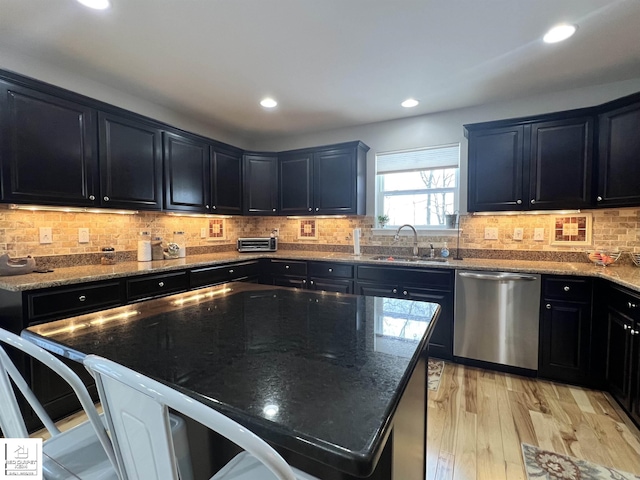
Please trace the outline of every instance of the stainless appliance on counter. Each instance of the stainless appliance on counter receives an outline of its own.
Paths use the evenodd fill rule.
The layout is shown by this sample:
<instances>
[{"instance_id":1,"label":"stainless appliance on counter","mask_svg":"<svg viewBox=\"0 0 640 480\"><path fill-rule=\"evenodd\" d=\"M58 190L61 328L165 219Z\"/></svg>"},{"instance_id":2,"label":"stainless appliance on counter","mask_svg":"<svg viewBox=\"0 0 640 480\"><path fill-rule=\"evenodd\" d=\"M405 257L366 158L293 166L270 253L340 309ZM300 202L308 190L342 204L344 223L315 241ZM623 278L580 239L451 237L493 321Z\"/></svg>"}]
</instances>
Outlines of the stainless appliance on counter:
<instances>
[{"instance_id":1,"label":"stainless appliance on counter","mask_svg":"<svg viewBox=\"0 0 640 480\"><path fill-rule=\"evenodd\" d=\"M457 270L455 286L454 335L454 356L533 370L538 370L539 309L540 305L541 275L498 272L470 271Z\"/></svg>"},{"instance_id":2,"label":"stainless appliance on counter","mask_svg":"<svg viewBox=\"0 0 640 480\"><path fill-rule=\"evenodd\" d=\"M237 248L238 252L256 252L265 251L270 252L277 251L277 237L266 237L264 238L238 238L237 243Z\"/></svg>"}]
</instances>

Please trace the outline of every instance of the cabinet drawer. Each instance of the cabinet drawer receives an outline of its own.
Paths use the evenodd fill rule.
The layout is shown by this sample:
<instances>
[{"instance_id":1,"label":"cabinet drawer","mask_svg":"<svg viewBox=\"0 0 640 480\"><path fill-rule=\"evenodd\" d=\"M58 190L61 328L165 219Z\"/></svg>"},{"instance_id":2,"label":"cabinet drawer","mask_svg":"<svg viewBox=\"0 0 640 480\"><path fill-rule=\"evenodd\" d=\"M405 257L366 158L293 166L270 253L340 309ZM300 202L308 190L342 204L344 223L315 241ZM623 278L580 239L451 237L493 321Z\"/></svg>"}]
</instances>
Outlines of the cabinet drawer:
<instances>
[{"instance_id":1,"label":"cabinet drawer","mask_svg":"<svg viewBox=\"0 0 640 480\"><path fill-rule=\"evenodd\" d=\"M121 290L121 283L117 281L52 290L50 289L42 292L27 293L28 314L29 320L36 320L48 318L61 318L75 314L84 313L110 307L116 306L122 303Z\"/></svg>"},{"instance_id":2,"label":"cabinet drawer","mask_svg":"<svg viewBox=\"0 0 640 480\"><path fill-rule=\"evenodd\" d=\"M276 275L287 275L306 276L307 272L307 263L304 261L291 261L271 260L271 274Z\"/></svg>"},{"instance_id":3,"label":"cabinet drawer","mask_svg":"<svg viewBox=\"0 0 640 480\"><path fill-rule=\"evenodd\" d=\"M308 269L309 276L329 278L353 278L353 265L339 263L321 262L309 262Z\"/></svg>"},{"instance_id":4,"label":"cabinet drawer","mask_svg":"<svg viewBox=\"0 0 640 480\"><path fill-rule=\"evenodd\" d=\"M127 301L138 300L157 296L161 296L182 291L186 291L188 287L188 279L187 272L181 272L149 276L137 279L126 280Z\"/></svg>"},{"instance_id":5,"label":"cabinet drawer","mask_svg":"<svg viewBox=\"0 0 640 480\"><path fill-rule=\"evenodd\" d=\"M611 286L609 290L609 306L614 309L636 321L640 321L640 295L637 295L620 287L615 286Z\"/></svg>"},{"instance_id":6,"label":"cabinet drawer","mask_svg":"<svg viewBox=\"0 0 640 480\"><path fill-rule=\"evenodd\" d=\"M190 284L191 288L198 288L227 282L247 277L256 276L260 274L259 262L248 262L196 269L190 270Z\"/></svg>"},{"instance_id":7,"label":"cabinet drawer","mask_svg":"<svg viewBox=\"0 0 640 480\"><path fill-rule=\"evenodd\" d=\"M357 266L357 276L358 280L372 282L389 284L391 283L406 286L413 285L425 288L432 288L440 290L451 291L453 288L453 270L416 269L388 267Z\"/></svg>"},{"instance_id":8,"label":"cabinet drawer","mask_svg":"<svg viewBox=\"0 0 640 480\"><path fill-rule=\"evenodd\" d=\"M592 284L591 279L574 277L545 277L543 286L544 298L550 298L571 301L590 301Z\"/></svg>"}]
</instances>

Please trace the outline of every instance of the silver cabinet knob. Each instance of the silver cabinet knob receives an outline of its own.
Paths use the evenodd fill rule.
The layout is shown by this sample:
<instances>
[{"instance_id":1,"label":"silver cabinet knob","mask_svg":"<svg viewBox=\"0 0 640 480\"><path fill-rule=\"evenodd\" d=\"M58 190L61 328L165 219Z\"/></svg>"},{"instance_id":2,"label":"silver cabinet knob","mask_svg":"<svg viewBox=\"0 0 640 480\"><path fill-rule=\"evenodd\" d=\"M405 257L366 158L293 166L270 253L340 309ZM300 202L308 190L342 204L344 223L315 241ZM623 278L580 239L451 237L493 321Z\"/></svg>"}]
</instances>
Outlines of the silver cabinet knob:
<instances>
[{"instance_id":1,"label":"silver cabinet knob","mask_svg":"<svg viewBox=\"0 0 640 480\"><path fill-rule=\"evenodd\" d=\"M310 284L313 285L314 283L314 281L310 281Z\"/></svg>"},{"instance_id":2,"label":"silver cabinet knob","mask_svg":"<svg viewBox=\"0 0 640 480\"><path fill-rule=\"evenodd\" d=\"M599 196L598 195L597 200L599 202L603 200L603 197Z\"/></svg>"},{"instance_id":3,"label":"silver cabinet knob","mask_svg":"<svg viewBox=\"0 0 640 480\"><path fill-rule=\"evenodd\" d=\"M305 284L308 282L306 280L302 280L302 283Z\"/></svg>"},{"instance_id":4,"label":"silver cabinet knob","mask_svg":"<svg viewBox=\"0 0 640 480\"><path fill-rule=\"evenodd\" d=\"M405 289L405 291L403 291L403 295L405 296L409 294L408 293Z\"/></svg>"},{"instance_id":5,"label":"silver cabinet knob","mask_svg":"<svg viewBox=\"0 0 640 480\"><path fill-rule=\"evenodd\" d=\"M312 210L312 208L307 208L309 209L307 210L311 212Z\"/></svg>"},{"instance_id":6,"label":"silver cabinet knob","mask_svg":"<svg viewBox=\"0 0 640 480\"><path fill-rule=\"evenodd\" d=\"M392 291L392 293L396 294L397 293L397 289L394 288Z\"/></svg>"},{"instance_id":7,"label":"silver cabinet knob","mask_svg":"<svg viewBox=\"0 0 640 480\"><path fill-rule=\"evenodd\" d=\"M552 310L552 305L550 304L546 304L546 309L550 310L551 308Z\"/></svg>"},{"instance_id":8,"label":"silver cabinet knob","mask_svg":"<svg viewBox=\"0 0 640 480\"><path fill-rule=\"evenodd\" d=\"M289 269L291 267L289 265L285 265L285 269Z\"/></svg>"},{"instance_id":9,"label":"silver cabinet knob","mask_svg":"<svg viewBox=\"0 0 640 480\"><path fill-rule=\"evenodd\" d=\"M570 291L570 287L568 286L564 286L564 288L563 288L565 292L569 292Z\"/></svg>"},{"instance_id":10,"label":"silver cabinet knob","mask_svg":"<svg viewBox=\"0 0 640 480\"><path fill-rule=\"evenodd\" d=\"M623 324L623 329L626 330L627 330L631 327L630 326L625 324L624 326Z\"/></svg>"},{"instance_id":11,"label":"silver cabinet knob","mask_svg":"<svg viewBox=\"0 0 640 480\"><path fill-rule=\"evenodd\" d=\"M530 203L533 204L537 203L536 202L535 199L531 199Z\"/></svg>"},{"instance_id":12,"label":"silver cabinet knob","mask_svg":"<svg viewBox=\"0 0 640 480\"><path fill-rule=\"evenodd\" d=\"M632 330L630 332L631 335L635 335L638 334L638 331Z\"/></svg>"},{"instance_id":13,"label":"silver cabinet knob","mask_svg":"<svg viewBox=\"0 0 640 480\"><path fill-rule=\"evenodd\" d=\"M230 274L234 273L234 271L235 270L231 269L229 271Z\"/></svg>"},{"instance_id":14,"label":"silver cabinet knob","mask_svg":"<svg viewBox=\"0 0 640 480\"><path fill-rule=\"evenodd\" d=\"M328 269L329 272L333 272L333 269L331 268Z\"/></svg>"},{"instance_id":15,"label":"silver cabinet knob","mask_svg":"<svg viewBox=\"0 0 640 480\"><path fill-rule=\"evenodd\" d=\"M104 201L109 201L110 200L108 196L105 196L103 197Z\"/></svg>"},{"instance_id":16,"label":"silver cabinet knob","mask_svg":"<svg viewBox=\"0 0 640 480\"><path fill-rule=\"evenodd\" d=\"M275 212L276 212L276 208L273 208L272 211Z\"/></svg>"},{"instance_id":17,"label":"silver cabinet knob","mask_svg":"<svg viewBox=\"0 0 640 480\"><path fill-rule=\"evenodd\" d=\"M210 207L208 204L204 206L206 207L205 208L209 209Z\"/></svg>"},{"instance_id":18,"label":"silver cabinet knob","mask_svg":"<svg viewBox=\"0 0 640 480\"><path fill-rule=\"evenodd\" d=\"M316 212L319 211L319 207L316 207L315 210Z\"/></svg>"},{"instance_id":19,"label":"silver cabinet knob","mask_svg":"<svg viewBox=\"0 0 640 480\"><path fill-rule=\"evenodd\" d=\"M522 204L522 200L519 199L515 202L519 205Z\"/></svg>"},{"instance_id":20,"label":"silver cabinet knob","mask_svg":"<svg viewBox=\"0 0 640 480\"><path fill-rule=\"evenodd\" d=\"M158 283L159 288L160 287L164 287L164 281L163 283L162 281Z\"/></svg>"},{"instance_id":21,"label":"silver cabinet knob","mask_svg":"<svg viewBox=\"0 0 640 480\"><path fill-rule=\"evenodd\" d=\"M93 200L91 201L95 200L95 196L94 195L90 195L89 198L89 200Z\"/></svg>"},{"instance_id":22,"label":"silver cabinet knob","mask_svg":"<svg viewBox=\"0 0 640 480\"><path fill-rule=\"evenodd\" d=\"M633 302L628 302L628 308L631 309L637 308L637 304L631 303Z\"/></svg>"},{"instance_id":23,"label":"silver cabinet knob","mask_svg":"<svg viewBox=\"0 0 640 480\"><path fill-rule=\"evenodd\" d=\"M84 295L80 295L82 296L78 296L80 297L78 298L80 302L82 302L86 301L86 296Z\"/></svg>"}]
</instances>

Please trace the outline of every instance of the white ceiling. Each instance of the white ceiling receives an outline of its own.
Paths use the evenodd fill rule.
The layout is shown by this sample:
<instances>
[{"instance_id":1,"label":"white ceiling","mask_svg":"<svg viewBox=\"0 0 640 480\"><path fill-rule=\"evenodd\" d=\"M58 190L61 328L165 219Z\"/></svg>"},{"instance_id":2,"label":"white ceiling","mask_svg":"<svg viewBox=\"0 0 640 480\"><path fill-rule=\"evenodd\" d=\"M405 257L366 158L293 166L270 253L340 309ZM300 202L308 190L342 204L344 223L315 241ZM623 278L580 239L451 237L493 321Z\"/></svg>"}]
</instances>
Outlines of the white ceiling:
<instances>
[{"instance_id":1,"label":"white ceiling","mask_svg":"<svg viewBox=\"0 0 640 480\"><path fill-rule=\"evenodd\" d=\"M112 0L112 9L103 12L86 9L72 0L0 0L0 44L11 51L32 57L115 88L242 135L269 136L330 129L441 111L549 92L640 77L640 0L145 0ZM558 22L578 23L578 34L562 44L545 45L540 38L547 29ZM278 108L266 112L257 102L267 94L279 100ZM414 109L403 109L399 103L407 97L415 97L422 103Z\"/></svg>"}]
</instances>

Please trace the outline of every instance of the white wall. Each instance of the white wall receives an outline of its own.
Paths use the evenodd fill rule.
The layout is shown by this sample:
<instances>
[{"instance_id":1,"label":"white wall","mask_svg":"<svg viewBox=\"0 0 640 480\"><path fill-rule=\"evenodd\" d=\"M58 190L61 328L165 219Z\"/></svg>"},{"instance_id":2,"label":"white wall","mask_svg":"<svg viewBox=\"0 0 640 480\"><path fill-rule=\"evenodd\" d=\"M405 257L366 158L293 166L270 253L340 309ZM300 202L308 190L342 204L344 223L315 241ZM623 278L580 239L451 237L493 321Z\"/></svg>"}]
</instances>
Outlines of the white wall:
<instances>
[{"instance_id":1,"label":"white wall","mask_svg":"<svg viewBox=\"0 0 640 480\"><path fill-rule=\"evenodd\" d=\"M467 153L467 145L463 129L464 124L519 117L596 105L633 93L640 92L640 78L620 82L525 98L513 101L490 104L474 107L334 130L254 141L250 148L257 150L278 151L357 140L361 140L371 148L368 154L367 171L367 215L374 215L375 159L376 153L455 143L461 143L460 206L466 209Z\"/></svg>"},{"instance_id":2,"label":"white wall","mask_svg":"<svg viewBox=\"0 0 640 480\"><path fill-rule=\"evenodd\" d=\"M54 65L35 58L17 54L0 46L0 68L55 85L130 111L155 119L181 129L202 135L243 148L247 147L247 140L242 136L207 123L202 122L158 104L153 103L119 90L114 89L94 80L70 73Z\"/></svg>"}]
</instances>

